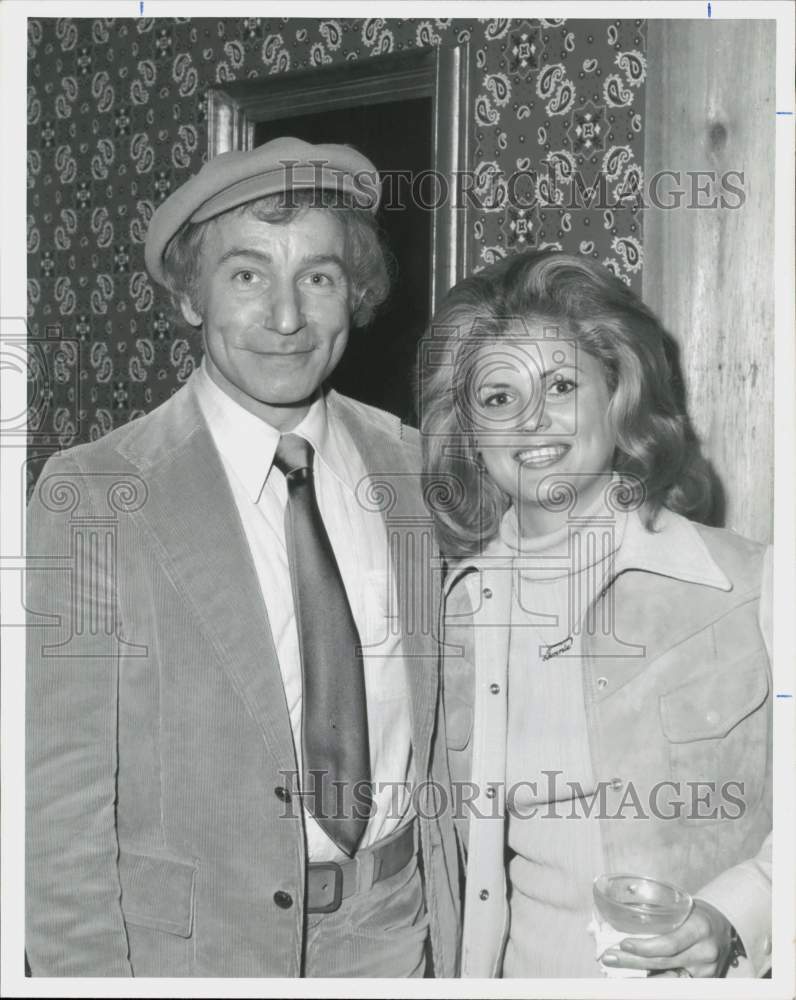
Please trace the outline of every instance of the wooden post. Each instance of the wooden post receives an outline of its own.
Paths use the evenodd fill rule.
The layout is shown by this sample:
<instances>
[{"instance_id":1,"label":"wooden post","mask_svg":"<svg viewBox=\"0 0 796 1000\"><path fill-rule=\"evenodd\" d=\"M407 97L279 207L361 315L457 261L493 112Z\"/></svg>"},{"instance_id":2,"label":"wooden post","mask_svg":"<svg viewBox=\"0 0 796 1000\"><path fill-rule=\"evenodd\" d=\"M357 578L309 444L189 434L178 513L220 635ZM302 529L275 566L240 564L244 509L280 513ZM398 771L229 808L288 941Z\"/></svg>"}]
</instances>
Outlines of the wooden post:
<instances>
[{"instance_id":1,"label":"wooden post","mask_svg":"<svg viewBox=\"0 0 796 1000\"><path fill-rule=\"evenodd\" d=\"M775 21L649 21L648 26L648 76L646 89L645 174L647 189L661 171L679 171L679 185L668 175L658 185L659 200L668 202L676 186L685 192L680 208L647 208L644 214L644 298L679 342L691 418L725 490L725 525L760 541L771 540L773 503L773 444L775 69ZM695 171L715 172L715 183Z\"/></svg>"}]
</instances>

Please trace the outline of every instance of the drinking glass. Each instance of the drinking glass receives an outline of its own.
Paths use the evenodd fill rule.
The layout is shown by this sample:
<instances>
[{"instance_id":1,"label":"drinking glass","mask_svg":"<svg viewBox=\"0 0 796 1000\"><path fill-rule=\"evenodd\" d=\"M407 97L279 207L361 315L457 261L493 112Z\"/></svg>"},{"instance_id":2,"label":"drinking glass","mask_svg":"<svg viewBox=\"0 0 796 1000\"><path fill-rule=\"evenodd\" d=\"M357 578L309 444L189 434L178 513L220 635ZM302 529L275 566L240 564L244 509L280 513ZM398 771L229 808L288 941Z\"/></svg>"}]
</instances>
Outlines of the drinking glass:
<instances>
[{"instance_id":1,"label":"drinking glass","mask_svg":"<svg viewBox=\"0 0 796 1000\"><path fill-rule=\"evenodd\" d=\"M693 906L693 900L685 890L663 881L642 875L604 873L595 879L593 885L594 913L589 929L595 939L598 962L606 950L627 937L650 937L668 933L679 927L688 918ZM648 976L648 971L607 967L600 963L603 974L610 977L630 978Z\"/></svg>"}]
</instances>

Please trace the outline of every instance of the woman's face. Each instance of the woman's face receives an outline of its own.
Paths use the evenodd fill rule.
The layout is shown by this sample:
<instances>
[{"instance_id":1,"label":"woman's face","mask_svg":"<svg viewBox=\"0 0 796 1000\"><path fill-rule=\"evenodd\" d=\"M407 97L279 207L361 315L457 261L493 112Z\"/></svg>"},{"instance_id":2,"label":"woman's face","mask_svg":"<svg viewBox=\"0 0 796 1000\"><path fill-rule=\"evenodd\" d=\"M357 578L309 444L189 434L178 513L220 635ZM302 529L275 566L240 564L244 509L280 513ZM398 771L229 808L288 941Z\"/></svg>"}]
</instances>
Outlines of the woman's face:
<instances>
[{"instance_id":1,"label":"woman's face","mask_svg":"<svg viewBox=\"0 0 796 1000\"><path fill-rule=\"evenodd\" d=\"M531 320L524 329L521 325L479 349L467 393L476 447L492 480L511 497L517 508L521 532L526 535L550 532L561 524L561 512L544 503L552 483L566 483L577 496L577 511L585 510L598 500L611 470L617 437L608 413L610 395L601 363L577 345L566 322ZM564 517L573 510L567 503Z\"/></svg>"}]
</instances>

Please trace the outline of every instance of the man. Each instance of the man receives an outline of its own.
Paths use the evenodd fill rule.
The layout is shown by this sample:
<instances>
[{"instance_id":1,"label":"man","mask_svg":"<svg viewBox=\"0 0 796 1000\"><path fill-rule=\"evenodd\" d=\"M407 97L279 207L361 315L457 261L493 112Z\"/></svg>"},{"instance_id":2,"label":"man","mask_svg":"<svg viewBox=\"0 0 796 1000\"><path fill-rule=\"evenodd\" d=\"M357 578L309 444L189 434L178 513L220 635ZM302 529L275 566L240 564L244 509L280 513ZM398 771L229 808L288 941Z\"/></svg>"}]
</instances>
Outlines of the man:
<instances>
[{"instance_id":1,"label":"man","mask_svg":"<svg viewBox=\"0 0 796 1000\"><path fill-rule=\"evenodd\" d=\"M387 293L387 270L374 223L379 177L367 159L349 147L277 139L251 152L232 152L214 159L166 201L152 219L146 246L146 264L203 338L204 362L185 387L150 415L48 461L29 507L28 553L51 563L29 574L27 857L27 951L33 975L136 976L415 976L455 974L458 893L455 846L444 799L447 777L435 714L437 678L432 636L417 624L435 614L411 582L426 571L427 547L412 544L412 526L424 523L417 438L394 417L323 389L345 349L350 322L365 323ZM413 558L388 561L388 527L392 545ZM435 809L415 790L436 788ZM385 496L401 522L387 526Z\"/></svg>"}]
</instances>

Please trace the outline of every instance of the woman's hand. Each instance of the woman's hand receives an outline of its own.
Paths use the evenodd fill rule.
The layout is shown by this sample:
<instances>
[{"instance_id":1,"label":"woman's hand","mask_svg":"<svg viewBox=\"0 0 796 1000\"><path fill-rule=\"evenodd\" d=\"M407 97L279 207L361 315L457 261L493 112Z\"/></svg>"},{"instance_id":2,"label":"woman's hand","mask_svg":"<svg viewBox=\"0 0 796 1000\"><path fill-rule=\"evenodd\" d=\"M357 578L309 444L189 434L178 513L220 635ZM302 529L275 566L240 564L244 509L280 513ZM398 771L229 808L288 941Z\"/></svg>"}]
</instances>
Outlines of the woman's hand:
<instances>
[{"instance_id":1,"label":"woman's hand","mask_svg":"<svg viewBox=\"0 0 796 1000\"><path fill-rule=\"evenodd\" d=\"M647 969L654 973L673 975L675 970L684 968L692 977L721 977L725 975L731 954L731 923L709 903L697 899L687 920L673 932L649 938L627 938L620 942L619 947L608 949L600 959L605 966L620 968Z\"/></svg>"}]
</instances>

